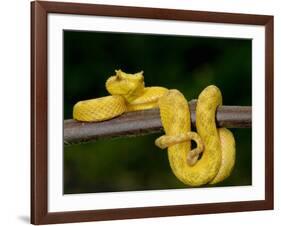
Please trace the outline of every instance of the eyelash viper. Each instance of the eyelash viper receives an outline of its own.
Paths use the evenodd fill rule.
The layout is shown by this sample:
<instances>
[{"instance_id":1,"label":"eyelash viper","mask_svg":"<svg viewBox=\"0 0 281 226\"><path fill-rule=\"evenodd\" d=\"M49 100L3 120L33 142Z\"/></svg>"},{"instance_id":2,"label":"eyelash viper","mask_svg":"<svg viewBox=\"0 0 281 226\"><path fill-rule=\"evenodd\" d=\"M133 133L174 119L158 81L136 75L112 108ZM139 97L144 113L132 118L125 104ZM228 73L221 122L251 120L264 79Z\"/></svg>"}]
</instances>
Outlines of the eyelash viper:
<instances>
[{"instance_id":1,"label":"eyelash viper","mask_svg":"<svg viewBox=\"0 0 281 226\"><path fill-rule=\"evenodd\" d=\"M166 134L156 139L155 144L162 149L168 148L168 157L171 168L176 177L185 184L192 186L200 186L206 184L215 184L225 179L231 174L235 161L235 140L231 131L225 128L217 128L215 120L216 110L218 106L222 104L222 96L220 91L215 85L210 85L202 91L198 98L196 109L196 125L197 133L191 131L190 113L188 103L184 96L176 89L169 90L163 87L145 87L144 82L143 71L133 74L128 74L120 70L115 70L116 74L108 78L106 82L106 89L111 95L104 97L82 101L75 104L73 108L73 118L79 121L92 122L107 120L118 116L125 112L130 111L142 110L159 107L161 120L165 133ZM195 141L197 145L196 149L191 150L191 140Z\"/></svg>"}]
</instances>

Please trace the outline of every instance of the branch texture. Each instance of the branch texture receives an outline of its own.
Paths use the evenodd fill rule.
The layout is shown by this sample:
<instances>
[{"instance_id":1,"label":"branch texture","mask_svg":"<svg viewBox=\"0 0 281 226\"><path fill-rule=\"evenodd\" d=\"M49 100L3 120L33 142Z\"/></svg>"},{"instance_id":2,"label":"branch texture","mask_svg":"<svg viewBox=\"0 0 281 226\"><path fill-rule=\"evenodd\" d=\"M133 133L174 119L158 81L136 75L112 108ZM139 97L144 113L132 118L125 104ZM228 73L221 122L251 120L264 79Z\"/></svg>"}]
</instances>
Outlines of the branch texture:
<instances>
[{"instance_id":1,"label":"branch texture","mask_svg":"<svg viewBox=\"0 0 281 226\"><path fill-rule=\"evenodd\" d=\"M159 109L154 109L131 112L127 112L120 116L113 119L101 122L88 123L84 122L80 122L70 119L64 121L64 144L70 144L86 142L101 139L129 136L138 136L147 134L156 133L163 131L163 128L161 123ZM237 128L250 128L252 123L252 108L249 106L221 106L217 108L216 121L218 127ZM191 114L192 125L195 129L195 115L196 101L192 101L189 103Z\"/></svg>"}]
</instances>

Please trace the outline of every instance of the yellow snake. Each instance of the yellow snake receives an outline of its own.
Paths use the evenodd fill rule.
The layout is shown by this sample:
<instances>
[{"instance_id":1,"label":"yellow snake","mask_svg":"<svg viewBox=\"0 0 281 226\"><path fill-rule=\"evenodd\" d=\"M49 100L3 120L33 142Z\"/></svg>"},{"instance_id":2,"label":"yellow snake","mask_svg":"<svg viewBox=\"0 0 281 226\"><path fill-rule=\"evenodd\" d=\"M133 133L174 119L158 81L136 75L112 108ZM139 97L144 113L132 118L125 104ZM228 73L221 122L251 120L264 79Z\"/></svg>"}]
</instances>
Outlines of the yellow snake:
<instances>
[{"instance_id":1,"label":"yellow snake","mask_svg":"<svg viewBox=\"0 0 281 226\"><path fill-rule=\"evenodd\" d=\"M129 74L125 73L120 70L116 70L116 75L110 76L106 82L106 89L111 95L104 97L77 102L73 109L73 118L80 121L89 122L93 122L102 121L116 117L128 111L142 110L159 107L161 120L165 133L166 134L156 139L155 144L162 149L168 148L168 156L171 168L176 177L185 184L192 186L198 186L206 184L214 184L223 180L229 176L233 168L235 161L235 140L231 131L225 128L217 128L215 118L217 107L222 104L222 96L220 91L215 85L210 85L202 91L198 98L196 109L196 125L197 133L191 131L191 124L190 113L188 103L184 96L179 91L174 89L170 90L162 87L145 87L143 73ZM195 141L197 145L196 149L191 150L191 140Z\"/></svg>"}]
</instances>

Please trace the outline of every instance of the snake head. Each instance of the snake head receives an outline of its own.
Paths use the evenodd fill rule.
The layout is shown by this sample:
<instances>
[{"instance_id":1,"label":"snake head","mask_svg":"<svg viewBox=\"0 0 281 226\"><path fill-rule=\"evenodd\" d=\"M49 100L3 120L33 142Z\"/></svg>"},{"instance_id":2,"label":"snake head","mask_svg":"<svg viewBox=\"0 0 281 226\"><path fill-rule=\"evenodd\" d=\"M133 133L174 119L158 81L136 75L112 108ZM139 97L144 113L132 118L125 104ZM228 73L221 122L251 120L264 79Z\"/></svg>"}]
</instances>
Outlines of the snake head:
<instances>
[{"instance_id":1,"label":"snake head","mask_svg":"<svg viewBox=\"0 0 281 226\"><path fill-rule=\"evenodd\" d=\"M129 103L142 94L144 89L144 82L143 71L133 74L128 74L124 72L121 70L115 70L116 74L108 78L106 82L106 88L108 92L112 95L120 95L124 97Z\"/></svg>"}]
</instances>

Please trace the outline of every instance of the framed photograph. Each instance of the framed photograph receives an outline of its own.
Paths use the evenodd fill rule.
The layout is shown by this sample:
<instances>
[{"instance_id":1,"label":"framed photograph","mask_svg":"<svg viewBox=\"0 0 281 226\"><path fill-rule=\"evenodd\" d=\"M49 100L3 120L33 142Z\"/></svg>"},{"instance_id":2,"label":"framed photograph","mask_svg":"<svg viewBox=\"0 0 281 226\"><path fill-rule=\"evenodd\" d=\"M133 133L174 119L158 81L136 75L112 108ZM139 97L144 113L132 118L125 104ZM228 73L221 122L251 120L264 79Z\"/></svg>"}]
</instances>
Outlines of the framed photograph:
<instances>
[{"instance_id":1,"label":"framed photograph","mask_svg":"<svg viewBox=\"0 0 281 226\"><path fill-rule=\"evenodd\" d=\"M273 16L224 13L167 9L36 1L31 3L31 145L31 224L42 224L185 215L273 209Z\"/></svg>"}]
</instances>

